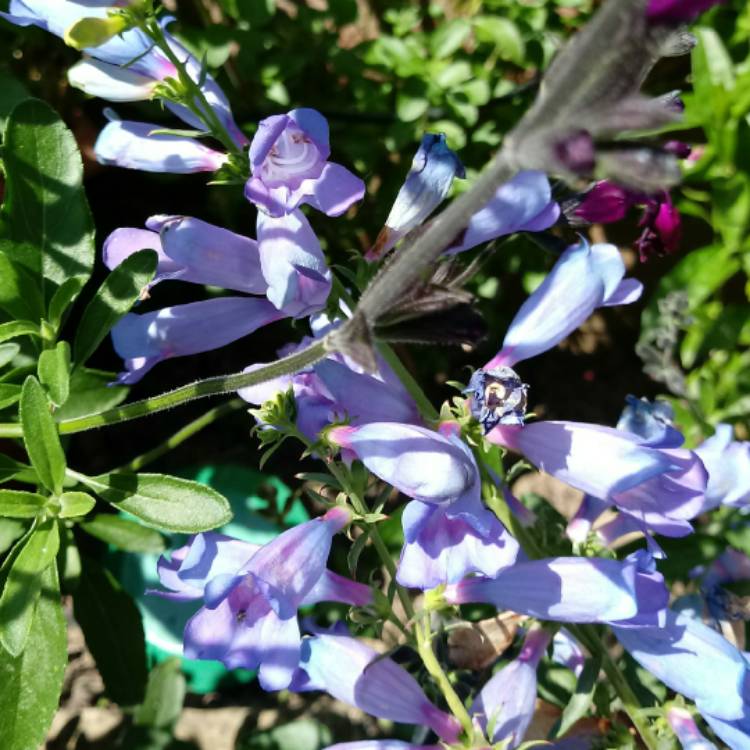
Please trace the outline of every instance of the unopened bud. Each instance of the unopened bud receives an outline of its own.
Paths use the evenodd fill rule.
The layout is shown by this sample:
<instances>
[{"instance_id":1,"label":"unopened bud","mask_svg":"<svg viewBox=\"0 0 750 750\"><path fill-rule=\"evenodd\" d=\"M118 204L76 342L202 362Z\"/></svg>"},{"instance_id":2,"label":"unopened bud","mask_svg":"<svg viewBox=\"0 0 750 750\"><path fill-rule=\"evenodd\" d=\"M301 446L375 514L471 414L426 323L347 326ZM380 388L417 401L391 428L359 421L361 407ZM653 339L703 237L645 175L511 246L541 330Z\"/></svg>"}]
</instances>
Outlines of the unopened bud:
<instances>
[{"instance_id":1,"label":"unopened bud","mask_svg":"<svg viewBox=\"0 0 750 750\"><path fill-rule=\"evenodd\" d=\"M124 16L118 14L103 18L86 17L75 22L64 32L64 42L74 48L80 50L99 46L110 40L111 38L125 30L128 26L128 21Z\"/></svg>"}]
</instances>

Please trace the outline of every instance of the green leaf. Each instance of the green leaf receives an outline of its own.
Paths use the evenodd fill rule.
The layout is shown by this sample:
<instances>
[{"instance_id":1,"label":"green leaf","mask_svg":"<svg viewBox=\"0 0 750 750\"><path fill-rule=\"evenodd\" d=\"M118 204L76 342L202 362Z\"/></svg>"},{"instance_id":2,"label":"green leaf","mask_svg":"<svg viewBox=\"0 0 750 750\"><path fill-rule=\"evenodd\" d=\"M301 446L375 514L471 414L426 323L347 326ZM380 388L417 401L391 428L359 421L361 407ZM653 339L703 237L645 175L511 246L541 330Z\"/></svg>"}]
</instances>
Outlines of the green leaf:
<instances>
[{"instance_id":1,"label":"green leaf","mask_svg":"<svg viewBox=\"0 0 750 750\"><path fill-rule=\"evenodd\" d=\"M601 658L591 658L586 661L584 667L579 676L575 692L563 711L561 716L551 731L549 737L551 739L557 739L566 734L577 721L584 717L592 703L599 673L601 668Z\"/></svg>"},{"instance_id":2,"label":"green leaf","mask_svg":"<svg viewBox=\"0 0 750 750\"><path fill-rule=\"evenodd\" d=\"M129 594L123 590L112 574L92 559L84 558L78 586L73 595L74 617L82 628L88 648L93 655L109 696L114 701L123 705L135 705L143 699L147 676L144 632L139 611Z\"/></svg>"},{"instance_id":3,"label":"green leaf","mask_svg":"<svg viewBox=\"0 0 750 750\"><path fill-rule=\"evenodd\" d=\"M56 288L73 275L90 276L94 261L94 227L82 183L82 163L75 139L55 111L42 101L30 99L19 104L11 113L6 124L4 148L4 163L6 175L6 198L3 208L3 234L13 240L28 243L41 251L41 256L28 260L39 273L40 284L47 299L51 298Z\"/></svg>"},{"instance_id":4,"label":"green leaf","mask_svg":"<svg viewBox=\"0 0 750 750\"><path fill-rule=\"evenodd\" d=\"M92 518L79 524L80 528L89 534L119 549L131 552L159 554L166 549L165 540L159 532L145 527L134 521L111 514L97 514Z\"/></svg>"},{"instance_id":5,"label":"green leaf","mask_svg":"<svg viewBox=\"0 0 750 750\"><path fill-rule=\"evenodd\" d=\"M4 129L8 115L21 101L30 98L28 92L22 84L6 70L2 69L0 72L0 132Z\"/></svg>"},{"instance_id":6,"label":"green leaf","mask_svg":"<svg viewBox=\"0 0 750 750\"><path fill-rule=\"evenodd\" d=\"M49 410L49 404L46 394L36 378L29 376L24 383L20 402L20 416L24 434L23 438L29 458L40 479L47 489L58 495L62 493L62 487L65 476L66 462L55 423Z\"/></svg>"},{"instance_id":7,"label":"green leaf","mask_svg":"<svg viewBox=\"0 0 750 750\"><path fill-rule=\"evenodd\" d=\"M191 533L209 530L227 524L232 517L228 500L211 488L193 481L167 475L153 474L121 474L115 473L93 477L89 477L72 472L71 474L105 500L118 508L135 516L148 526L164 530Z\"/></svg>"},{"instance_id":8,"label":"green leaf","mask_svg":"<svg viewBox=\"0 0 750 750\"><path fill-rule=\"evenodd\" d=\"M96 501L92 496L87 493L81 492L64 492L59 498L61 509L59 515L60 518L71 518L85 515L91 511L96 505Z\"/></svg>"},{"instance_id":9,"label":"green leaf","mask_svg":"<svg viewBox=\"0 0 750 750\"><path fill-rule=\"evenodd\" d=\"M319 750L329 745L332 741L331 730L323 724L313 719L300 719L295 721L266 730L251 729L245 733L241 731L236 743L236 750Z\"/></svg>"},{"instance_id":10,"label":"green leaf","mask_svg":"<svg viewBox=\"0 0 750 750\"><path fill-rule=\"evenodd\" d=\"M11 405L20 400L21 392L21 387L14 384L0 383L0 409Z\"/></svg>"},{"instance_id":11,"label":"green leaf","mask_svg":"<svg viewBox=\"0 0 750 750\"><path fill-rule=\"evenodd\" d=\"M132 307L139 298L144 288L152 280L159 260L154 250L141 250L128 257L109 274L85 310L77 330L74 348L76 363L81 364L86 361L113 327Z\"/></svg>"},{"instance_id":12,"label":"green leaf","mask_svg":"<svg viewBox=\"0 0 750 750\"><path fill-rule=\"evenodd\" d=\"M70 381L70 394L66 403L55 412L56 419L60 421L107 410L121 403L126 397L129 389L124 386L113 386L107 385L115 379L115 373L81 367L77 367L73 372Z\"/></svg>"},{"instance_id":13,"label":"green leaf","mask_svg":"<svg viewBox=\"0 0 750 750\"><path fill-rule=\"evenodd\" d=\"M78 275L66 279L55 292L50 301L47 318L54 331L58 331L62 323L64 315L69 307L77 298L84 287L88 279L87 275Z\"/></svg>"},{"instance_id":14,"label":"green leaf","mask_svg":"<svg viewBox=\"0 0 750 750\"><path fill-rule=\"evenodd\" d=\"M429 106L429 102L424 97L414 97L406 93L400 92L397 97L396 106L396 113L399 119L405 122L411 122L420 118L427 110Z\"/></svg>"},{"instance_id":15,"label":"green leaf","mask_svg":"<svg viewBox=\"0 0 750 750\"><path fill-rule=\"evenodd\" d=\"M45 506L47 498L36 493L23 491L11 490L0 490L0 516L15 518L35 518Z\"/></svg>"},{"instance_id":16,"label":"green leaf","mask_svg":"<svg viewBox=\"0 0 750 750\"><path fill-rule=\"evenodd\" d=\"M18 540L26 533L28 526L28 522L24 522L16 519L0 518L0 554L7 552L14 544Z\"/></svg>"},{"instance_id":17,"label":"green leaf","mask_svg":"<svg viewBox=\"0 0 750 750\"><path fill-rule=\"evenodd\" d=\"M461 18L457 18L450 21L442 23L431 37L430 42L432 53L434 57L440 59L448 57L458 50L464 43L471 31L471 25L468 20Z\"/></svg>"},{"instance_id":18,"label":"green leaf","mask_svg":"<svg viewBox=\"0 0 750 750\"><path fill-rule=\"evenodd\" d=\"M24 335L33 335L38 337L40 333L39 325L29 321L21 320L17 320L0 324L0 343Z\"/></svg>"},{"instance_id":19,"label":"green leaf","mask_svg":"<svg viewBox=\"0 0 750 750\"><path fill-rule=\"evenodd\" d=\"M29 467L3 454L0 454L0 484L9 481L15 477L18 473L29 469Z\"/></svg>"},{"instance_id":20,"label":"green leaf","mask_svg":"<svg viewBox=\"0 0 750 750\"><path fill-rule=\"evenodd\" d=\"M8 343L4 344L0 344L0 368L4 367L12 362L13 359L17 356L20 351L20 346L15 343Z\"/></svg>"},{"instance_id":21,"label":"green leaf","mask_svg":"<svg viewBox=\"0 0 750 750\"><path fill-rule=\"evenodd\" d=\"M67 400L69 393L70 367L71 359L69 343L62 341L57 343L56 347L42 352L38 361L38 373L39 381L46 387L52 401L56 406L60 406Z\"/></svg>"},{"instance_id":22,"label":"green leaf","mask_svg":"<svg viewBox=\"0 0 750 750\"><path fill-rule=\"evenodd\" d=\"M524 40L517 25L508 19L498 16L478 16L473 19L475 33L478 41L490 43L495 46L495 53L502 59L510 61L523 66L526 51Z\"/></svg>"},{"instance_id":23,"label":"green leaf","mask_svg":"<svg viewBox=\"0 0 750 750\"><path fill-rule=\"evenodd\" d=\"M15 658L0 649L0 716L4 717L0 723L0 746L5 750L33 750L43 744L53 717L57 710L67 661L67 648L66 625L60 602L59 584L55 567L50 565L41 576L42 594L37 603L28 640L28 646L21 655Z\"/></svg>"},{"instance_id":24,"label":"green leaf","mask_svg":"<svg viewBox=\"0 0 750 750\"><path fill-rule=\"evenodd\" d=\"M7 240L0 240L0 307L15 318L37 321L43 317L44 311L44 305L37 279L33 275L24 265L17 261L13 260L13 255L22 252L21 248L16 247Z\"/></svg>"},{"instance_id":25,"label":"green leaf","mask_svg":"<svg viewBox=\"0 0 750 750\"><path fill-rule=\"evenodd\" d=\"M35 606L41 592L43 571L53 562L58 551L60 542L58 526L54 519L49 519L33 530L11 564L0 600L0 642L7 652L13 656L18 656L23 652L31 629Z\"/></svg>"},{"instance_id":26,"label":"green leaf","mask_svg":"<svg viewBox=\"0 0 750 750\"><path fill-rule=\"evenodd\" d=\"M173 658L165 661L152 669L148 679L145 698L143 704L135 711L134 718L135 725L152 727L158 729L171 729L177 721L181 713L186 691L186 681L180 670L180 658Z\"/></svg>"}]
</instances>

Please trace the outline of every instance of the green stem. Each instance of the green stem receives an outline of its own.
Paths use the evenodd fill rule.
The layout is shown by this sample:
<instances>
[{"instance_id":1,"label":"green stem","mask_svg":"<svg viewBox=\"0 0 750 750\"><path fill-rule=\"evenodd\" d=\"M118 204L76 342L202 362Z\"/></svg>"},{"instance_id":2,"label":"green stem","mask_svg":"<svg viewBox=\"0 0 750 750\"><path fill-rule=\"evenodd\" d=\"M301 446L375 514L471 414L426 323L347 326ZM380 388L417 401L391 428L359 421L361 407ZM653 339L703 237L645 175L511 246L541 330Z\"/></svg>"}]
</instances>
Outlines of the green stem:
<instances>
[{"instance_id":1,"label":"green stem","mask_svg":"<svg viewBox=\"0 0 750 750\"><path fill-rule=\"evenodd\" d=\"M151 20L140 24L141 30L149 36L175 67L178 72L180 82L190 93L191 98L187 105L206 125L212 133L224 146L229 152L242 155L242 151L237 146L226 128L216 114L200 87L187 72L184 62L180 60L171 48L167 41L162 28L157 21ZM194 104L197 99L198 105Z\"/></svg>"},{"instance_id":2,"label":"green stem","mask_svg":"<svg viewBox=\"0 0 750 750\"><path fill-rule=\"evenodd\" d=\"M237 398L213 408L186 425L159 445L133 459L115 470L121 472L136 472L169 452L217 420L242 408L247 406L246 402Z\"/></svg>"},{"instance_id":3,"label":"green stem","mask_svg":"<svg viewBox=\"0 0 750 750\"><path fill-rule=\"evenodd\" d=\"M455 690L432 648L432 636L428 614L421 623L417 623L415 628L418 652L428 672L440 689L453 715L461 724L469 740L473 740L474 730L471 718L466 708Z\"/></svg>"},{"instance_id":4,"label":"green stem","mask_svg":"<svg viewBox=\"0 0 750 750\"><path fill-rule=\"evenodd\" d=\"M593 625L567 625L570 631L593 655L601 658L602 666L606 675L621 701L625 711L640 735L643 742L649 750L660 750L660 741L654 736L647 718L643 713L643 708L627 680L611 657Z\"/></svg>"},{"instance_id":5,"label":"green stem","mask_svg":"<svg viewBox=\"0 0 750 750\"><path fill-rule=\"evenodd\" d=\"M391 346L385 343L378 343L377 347L381 355L397 376L408 392L411 395L424 419L429 422L435 421L439 420L439 413L435 408L424 392L419 384L402 362Z\"/></svg>"},{"instance_id":6,"label":"green stem","mask_svg":"<svg viewBox=\"0 0 750 750\"><path fill-rule=\"evenodd\" d=\"M230 375L211 378L186 385L169 392L100 413L61 421L58 425L59 434L68 434L80 432L107 425L116 424L152 414L181 405L189 401L205 397L236 392L240 389L261 383L288 374L294 373L324 358L329 350L327 338L323 338L302 350L272 363L248 372L242 372ZM23 433L21 424L17 423L0 424L0 437L21 437Z\"/></svg>"}]
</instances>

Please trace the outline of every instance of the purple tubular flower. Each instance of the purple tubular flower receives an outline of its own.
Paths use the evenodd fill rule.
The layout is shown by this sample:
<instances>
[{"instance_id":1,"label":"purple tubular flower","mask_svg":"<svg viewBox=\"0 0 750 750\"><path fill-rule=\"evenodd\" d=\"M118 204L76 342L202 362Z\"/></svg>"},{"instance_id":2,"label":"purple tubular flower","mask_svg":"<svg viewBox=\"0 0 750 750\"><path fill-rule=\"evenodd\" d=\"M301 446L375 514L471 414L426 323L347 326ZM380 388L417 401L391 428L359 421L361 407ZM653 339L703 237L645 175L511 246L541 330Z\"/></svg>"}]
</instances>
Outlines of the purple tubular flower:
<instances>
[{"instance_id":1,"label":"purple tubular flower","mask_svg":"<svg viewBox=\"0 0 750 750\"><path fill-rule=\"evenodd\" d=\"M124 68L94 59L85 59L72 66L68 71L68 80L71 85L89 95L105 99L114 102L131 102L151 99L159 82L148 75L144 75L129 68Z\"/></svg>"},{"instance_id":2,"label":"purple tubular flower","mask_svg":"<svg viewBox=\"0 0 750 750\"><path fill-rule=\"evenodd\" d=\"M644 445L657 448L678 448L684 443L684 437L673 425L674 412L670 404L665 401L656 401L652 403L644 398L639 399L629 394L626 398L627 404L621 415L616 427L620 430L631 433L640 437Z\"/></svg>"},{"instance_id":3,"label":"purple tubular flower","mask_svg":"<svg viewBox=\"0 0 750 750\"><path fill-rule=\"evenodd\" d=\"M478 474L475 463L460 441L417 425L395 423L373 422L358 427L346 426L332 428L328 433L329 440L357 458L374 474L410 497L429 503L448 503L462 496L478 482Z\"/></svg>"},{"instance_id":4,"label":"purple tubular flower","mask_svg":"<svg viewBox=\"0 0 750 750\"><path fill-rule=\"evenodd\" d=\"M559 205L552 199L550 184L544 173L536 171L522 171L508 182L499 187L494 196L481 210L474 214L466 228L448 249L447 254L453 255L470 249L482 243L520 231L541 231L553 225L559 217L560 211Z\"/></svg>"},{"instance_id":5,"label":"purple tubular flower","mask_svg":"<svg viewBox=\"0 0 750 750\"><path fill-rule=\"evenodd\" d=\"M650 0L646 10L646 14L649 21L656 24L677 25L694 20L699 15L715 5L723 2L725 0Z\"/></svg>"},{"instance_id":6,"label":"purple tubular flower","mask_svg":"<svg viewBox=\"0 0 750 750\"><path fill-rule=\"evenodd\" d=\"M607 244L596 244L591 246L583 240L580 244L569 247L560 257L547 277L522 306L510 325L501 349L484 367L485 371L503 367L512 367L516 363L541 353L553 347L581 325L598 307L632 303L640 297L643 285L633 279L624 279L625 267L617 247Z\"/></svg>"},{"instance_id":7,"label":"purple tubular flower","mask_svg":"<svg viewBox=\"0 0 750 750\"><path fill-rule=\"evenodd\" d=\"M445 507L414 500L406 505L402 518L405 540L398 567L397 580L403 586L425 590L437 587L442 584L456 583L471 573L478 573L492 578L502 569L515 563L519 552L519 545L492 513L478 502L472 518L473 525L463 517L448 517ZM474 525L479 525L482 531L478 531Z\"/></svg>"},{"instance_id":8,"label":"purple tubular flower","mask_svg":"<svg viewBox=\"0 0 750 750\"><path fill-rule=\"evenodd\" d=\"M637 436L608 427L592 424L571 422L541 421L520 427L499 425L486 435L489 441L508 447L524 455L540 469L596 498L611 500L615 496L662 474L670 473L669 481L676 480L696 469L695 455L689 451L656 449L643 445Z\"/></svg>"},{"instance_id":9,"label":"purple tubular flower","mask_svg":"<svg viewBox=\"0 0 750 750\"><path fill-rule=\"evenodd\" d=\"M108 268L113 269L127 257L141 249L152 249L157 252L159 260L156 275L150 286L169 279L216 286L252 294L264 295L268 286L261 272L258 244L253 240L191 217L177 216L153 216L147 222L148 230L132 228L120 228L111 233L104 242L103 259Z\"/></svg>"},{"instance_id":10,"label":"purple tubular flower","mask_svg":"<svg viewBox=\"0 0 750 750\"><path fill-rule=\"evenodd\" d=\"M293 317L301 317L321 309L325 304L331 289L332 277L318 240L305 216L297 209L290 213L274 218L259 210L257 220L257 233L261 268L268 286L267 297L278 309Z\"/></svg>"},{"instance_id":11,"label":"purple tubular flower","mask_svg":"<svg viewBox=\"0 0 750 750\"><path fill-rule=\"evenodd\" d=\"M212 149L191 138L173 135L151 135L152 131L159 130L158 126L146 123L127 121L113 120L106 125L99 135L94 147L97 160L103 164L152 172L164 172L182 174L218 170L227 160L227 155Z\"/></svg>"},{"instance_id":12,"label":"purple tubular flower","mask_svg":"<svg viewBox=\"0 0 750 750\"><path fill-rule=\"evenodd\" d=\"M566 667L579 677L585 665L585 655L579 643L570 633L566 628L562 628L553 636L553 645L552 660L556 663Z\"/></svg>"},{"instance_id":13,"label":"purple tubular flower","mask_svg":"<svg viewBox=\"0 0 750 750\"><path fill-rule=\"evenodd\" d=\"M666 717L670 726L679 740L683 750L717 750L716 746L705 738L701 733L696 724L690 712L683 708L673 706L667 710Z\"/></svg>"},{"instance_id":14,"label":"purple tubular flower","mask_svg":"<svg viewBox=\"0 0 750 750\"><path fill-rule=\"evenodd\" d=\"M417 745L398 740L387 740L367 740L339 743L324 748L324 750L441 750L441 747L436 745Z\"/></svg>"},{"instance_id":15,"label":"purple tubular flower","mask_svg":"<svg viewBox=\"0 0 750 750\"><path fill-rule=\"evenodd\" d=\"M477 577L468 578L445 589L445 600L453 604L480 602L492 604L499 609L508 609L546 620L577 623L592 622L615 622L622 626L655 625L662 619L668 600L668 593L661 576L653 570L650 556L644 553L635 553L622 562L607 559L572 557L551 558L518 563L502 570L493 579Z\"/></svg>"},{"instance_id":16,"label":"purple tubular flower","mask_svg":"<svg viewBox=\"0 0 750 750\"><path fill-rule=\"evenodd\" d=\"M616 637L635 660L670 688L694 701L702 715L730 721L747 719L750 715L750 673L745 655L718 633L690 615L668 611L665 624L661 627L631 628L613 627Z\"/></svg>"},{"instance_id":17,"label":"purple tubular flower","mask_svg":"<svg viewBox=\"0 0 750 750\"><path fill-rule=\"evenodd\" d=\"M324 690L335 698L375 716L393 721L428 726L442 739L449 743L457 741L460 730L457 720L439 709L430 702L415 679L402 667L389 658L383 657L359 640L346 635L324 633L303 640L299 672L292 689L311 690Z\"/></svg>"},{"instance_id":18,"label":"purple tubular flower","mask_svg":"<svg viewBox=\"0 0 750 750\"><path fill-rule=\"evenodd\" d=\"M522 742L530 724L535 710L537 686L537 666L550 641L550 635L544 629L532 629L527 636L520 654L516 659L499 671L485 684L472 705L471 712L478 721L483 732L488 735L491 743L508 743L502 746L512 749L516 747Z\"/></svg>"},{"instance_id":19,"label":"purple tubular flower","mask_svg":"<svg viewBox=\"0 0 750 750\"><path fill-rule=\"evenodd\" d=\"M327 161L330 154L328 124L324 117L314 109L296 109L285 115L272 116L260 122L258 130L250 145L249 156L252 176L245 185L245 197L269 216L279 218L297 209L300 204L307 203L330 216L339 216L364 196L364 183L343 166Z\"/></svg>"},{"instance_id":20,"label":"purple tubular flower","mask_svg":"<svg viewBox=\"0 0 750 750\"><path fill-rule=\"evenodd\" d=\"M718 424L714 435L703 442L695 451L707 468L709 476L704 511L723 505L739 508L746 507L750 502L750 442L734 441L733 436L733 427L728 424Z\"/></svg>"},{"instance_id":21,"label":"purple tubular flower","mask_svg":"<svg viewBox=\"0 0 750 750\"><path fill-rule=\"evenodd\" d=\"M214 534L197 535L186 547L176 551L170 561L162 559L159 565L160 579L170 592L153 592L170 598L185 599L204 598L204 605L188 622L184 635L185 653L189 658L218 659L231 668L259 668L260 685L269 690L283 689L289 685L300 658L300 636L296 613L300 605L332 600L361 606L372 603L370 588L336 575L325 569L333 535L347 525L351 516L347 510L339 507L331 510L323 516L288 530L261 548Z\"/></svg>"},{"instance_id":22,"label":"purple tubular flower","mask_svg":"<svg viewBox=\"0 0 750 750\"><path fill-rule=\"evenodd\" d=\"M444 199L450 190L455 177L465 178L464 168L456 154L447 145L445 135L427 133L423 137L405 181L400 189L386 221L373 246L365 256L367 260L373 261L378 259L386 253L408 232L423 223Z\"/></svg>"},{"instance_id":23,"label":"purple tubular flower","mask_svg":"<svg viewBox=\"0 0 750 750\"><path fill-rule=\"evenodd\" d=\"M629 210L639 202L638 197L634 192L607 180L599 181L586 193L574 212L574 216L588 223L612 223L624 219Z\"/></svg>"},{"instance_id":24,"label":"purple tubular flower","mask_svg":"<svg viewBox=\"0 0 750 750\"><path fill-rule=\"evenodd\" d=\"M219 348L285 316L265 299L237 297L224 297L170 307L141 315L129 313L120 320L112 330L113 345L118 354L125 360L126 371L119 375L117 382L131 384L137 382L154 366L159 362L172 357L201 353Z\"/></svg>"}]
</instances>

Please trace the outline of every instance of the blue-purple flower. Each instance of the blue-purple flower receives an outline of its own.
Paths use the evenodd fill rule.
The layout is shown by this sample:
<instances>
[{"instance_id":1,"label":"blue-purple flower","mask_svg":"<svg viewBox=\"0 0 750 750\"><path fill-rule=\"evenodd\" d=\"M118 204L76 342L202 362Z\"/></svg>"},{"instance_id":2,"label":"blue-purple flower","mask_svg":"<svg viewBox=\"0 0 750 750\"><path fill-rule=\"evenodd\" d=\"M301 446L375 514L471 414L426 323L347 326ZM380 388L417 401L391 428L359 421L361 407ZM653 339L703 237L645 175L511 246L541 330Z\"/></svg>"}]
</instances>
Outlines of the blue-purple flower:
<instances>
[{"instance_id":1,"label":"blue-purple flower","mask_svg":"<svg viewBox=\"0 0 750 750\"><path fill-rule=\"evenodd\" d=\"M456 604L481 602L546 620L575 623L590 622L616 623L624 627L643 625L656 625L663 621L668 600L668 593L661 575L656 572L650 556L639 551L622 562L600 558L562 557L519 562L500 571L492 579L480 576L467 578L456 584L447 586L444 595L446 602Z\"/></svg>"},{"instance_id":2,"label":"blue-purple flower","mask_svg":"<svg viewBox=\"0 0 750 750\"><path fill-rule=\"evenodd\" d=\"M387 657L382 656L361 641L346 634L332 632L318 634L303 640L299 671L294 680L292 690L324 690L337 699L375 716L393 721L428 726L445 742L452 743L458 739L460 727L456 719L439 709L430 702L417 682L406 670Z\"/></svg>"},{"instance_id":3,"label":"blue-purple flower","mask_svg":"<svg viewBox=\"0 0 750 750\"><path fill-rule=\"evenodd\" d=\"M268 690L284 689L289 685L300 658L300 634L296 613L300 606L325 601L336 601L359 606L370 604L372 599L370 588L325 570L333 536L350 523L351 515L345 508L335 507L323 516L289 529L261 548L213 533L197 535L188 545L173 553L171 560L161 559L159 566L160 581L171 591L158 593L169 598L185 600L203 598L204 605L188 622L184 635L184 652L188 658L221 660L228 668L258 669L261 685Z\"/></svg>"},{"instance_id":4,"label":"blue-purple flower","mask_svg":"<svg viewBox=\"0 0 750 750\"><path fill-rule=\"evenodd\" d=\"M500 670L486 683L472 704L471 712L484 733L492 743L506 743L505 747L511 749L516 747L522 742L530 724L535 710L537 687L537 666L550 641L550 634L542 628L534 628L527 635L518 657Z\"/></svg>"},{"instance_id":5,"label":"blue-purple flower","mask_svg":"<svg viewBox=\"0 0 750 750\"><path fill-rule=\"evenodd\" d=\"M684 750L717 750L716 746L704 737L697 726L690 712L684 708L673 706L668 709L666 713L667 721L677 737L683 749Z\"/></svg>"},{"instance_id":6,"label":"blue-purple flower","mask_svg":"<svg viewBox=\"0 0 750 750\"><path fill-rule=\"evenodd\" d=\"M292 212L305 202L330 216L338 216L363 197L365 188L363 181L341 165L328 161L330 153L328 122L320 113L310 108L295 109L284 115L276 115L262 120L250 145L249 157L252 177L246 182L245 191L246 198L269 216L278 218Z\"/></svg>"},{"instance_id":7,"label":"blue-purple flower","mask_svg":"<svg viewBox=\"0 0 750 750\"><path fill-rule=\"evenodd\" d=\"M121 375L120 382L135 383L157 363L168 358L213 350L251 333L263 326L286 317L308 315L324 306L330 287L330 276L317 241L304 217L295 215L285 218L287 231L283 238L273 237L265 244L191 217L155 216L146 221L148 229L123 228L116 230L105 241L103 251L104 263L112 270L130 255L142 249L154 249L158 256L156 276L150 287L169 279L223 287L231 290L265 297L222 297L167 308L144 314L129 313L112 330L114 348L125 361L127 371ZM274 250L280 255L274 260L269 253ZM285 254L285 244L291 249Z\"/></svg>"},{"instance_id":8,"label":"blue-purple flower","mask_svg":"<svg viewBox=\"0 0 750 750\"><path fill-rule=\"evenodd\" d=\"M750 502L750 442L734 440L734 434L732 426L728 424L718 424L715 433L694 450L705 465L709 475L706 497L705 510L724 505L737 508L746 508Z\"/></svg>"}]
</instances>

